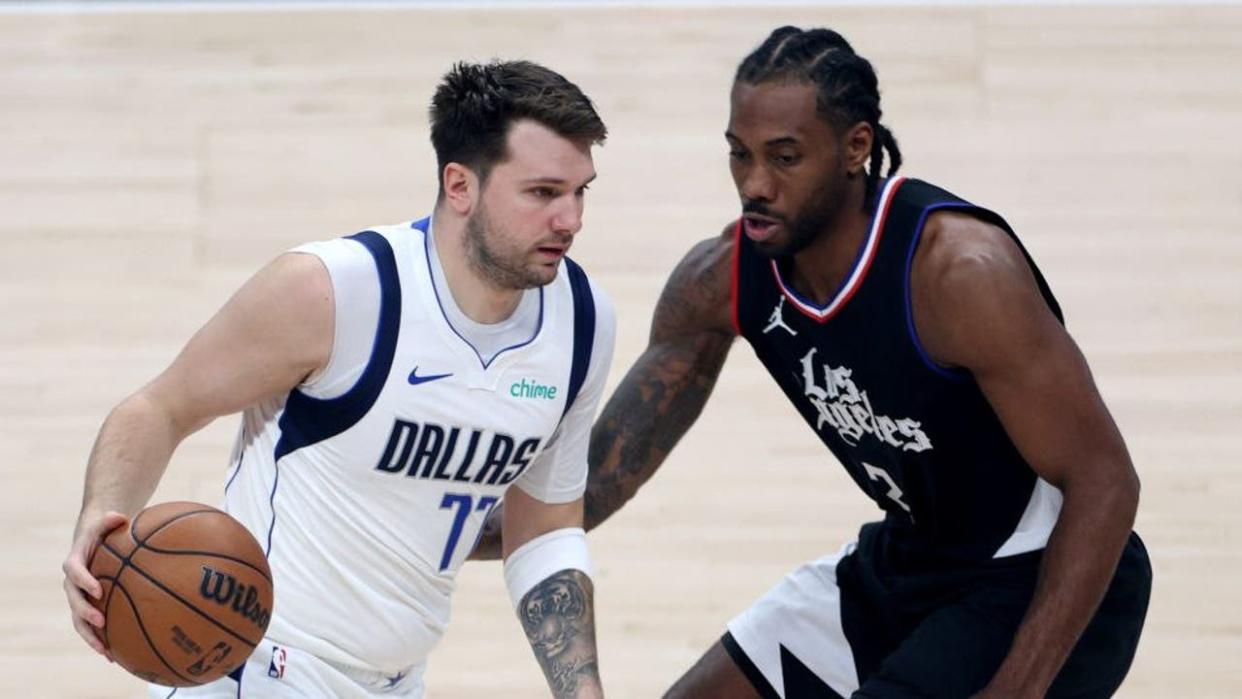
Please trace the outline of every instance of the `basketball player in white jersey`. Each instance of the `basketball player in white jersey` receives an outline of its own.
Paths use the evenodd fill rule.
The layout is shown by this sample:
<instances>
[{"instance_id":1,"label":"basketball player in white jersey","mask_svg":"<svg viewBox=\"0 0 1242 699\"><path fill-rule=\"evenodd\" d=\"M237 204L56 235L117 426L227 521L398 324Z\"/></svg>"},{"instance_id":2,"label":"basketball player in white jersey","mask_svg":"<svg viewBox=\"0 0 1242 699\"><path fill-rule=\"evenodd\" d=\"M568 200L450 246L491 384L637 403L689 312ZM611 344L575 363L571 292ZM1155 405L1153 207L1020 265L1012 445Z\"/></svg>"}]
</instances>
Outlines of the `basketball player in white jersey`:
<instances>
[{"instance_id":1,"label":"basketball player in white jersey","mask_svg":"<svg viewBox=\"0 0 1242 699\"><path fill-rule=\"evenodd\" d=\"M594 637L591 567L582 529L587 437L612 355L614 320L610 303L565 254L581 225L586 187L595 176L591 150L607 133L587 96L561 75L530 62L495 62L485 65L458 64L445 77L432 99L431 118L441 186L433 216L294 249L259 272L194 336L168 369L114 409L101 429L87 471L83 506L65 568L64 585L76 630L93 649L107 655L105 618L88 601L101 593L86 564L102 535L135 514L149 500L177 444L216 417L243 410L241 430L225 488L225 508L254 534L269 556L274 579L275 606L267 638L234 674L207 686L177 690L152 686L152 697L421 697L426 657L444 632L456 572L471 550L488 512L504 498L505 578L513 603L555 697L602 697Z\"/></svg>"}]
</instances>

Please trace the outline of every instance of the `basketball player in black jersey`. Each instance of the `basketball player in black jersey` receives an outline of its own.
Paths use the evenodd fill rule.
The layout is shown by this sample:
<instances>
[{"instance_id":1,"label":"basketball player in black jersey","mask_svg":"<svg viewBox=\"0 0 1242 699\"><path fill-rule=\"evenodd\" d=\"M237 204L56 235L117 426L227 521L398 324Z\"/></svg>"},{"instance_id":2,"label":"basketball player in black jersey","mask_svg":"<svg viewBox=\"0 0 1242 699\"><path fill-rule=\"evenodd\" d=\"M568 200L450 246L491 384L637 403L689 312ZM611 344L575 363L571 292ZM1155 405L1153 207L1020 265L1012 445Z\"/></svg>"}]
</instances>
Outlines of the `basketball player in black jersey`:
<instances>
[{"instance_id":1,"label":"basketball player in black jersey","mask_svg":"<svg viewBox=\"0 0 1242 699\"><path fill-rule=\"evenodd\" d=\"M742 62L736 76L726 140L744 215L721 234L694 247L670 276L656 309L648 347L619 386L594 427L586 507L588 528L602 522L649 479L703 408L736 335L746 339L782 390L861 489L885 511L884 521L863 526L857 542L795 571L729 625L726 634L668 692L672 697L1106 697L1116 690L1131 664L1146 612L1152 574L1142 542L1132 531L1140 486L1123 441L1039 271L1002 218L925 182L893 176L902 161L896 140L882 123L876 73L838 33L782 27ZM880 177L885 152L889 162L887 180Z\"/></svg>"}]
</instances>

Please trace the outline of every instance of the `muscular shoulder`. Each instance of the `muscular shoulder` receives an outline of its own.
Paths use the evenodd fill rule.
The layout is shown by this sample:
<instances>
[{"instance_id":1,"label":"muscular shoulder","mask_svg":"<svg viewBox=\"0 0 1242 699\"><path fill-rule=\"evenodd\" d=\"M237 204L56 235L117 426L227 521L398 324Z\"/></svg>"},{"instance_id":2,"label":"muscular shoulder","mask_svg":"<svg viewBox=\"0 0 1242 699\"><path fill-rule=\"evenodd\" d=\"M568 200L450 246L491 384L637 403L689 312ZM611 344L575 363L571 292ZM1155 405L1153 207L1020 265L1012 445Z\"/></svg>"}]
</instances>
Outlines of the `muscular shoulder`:
<instances>
[{"instance_id":1,"label":"muscular shoulder","mask_svg":"<svg viewBox=\"0 0 1242 699\"><path fill-rule=\"evenodd\" d=\"M666 283L658 303L652 329L653 338L659 334L674 335L683 332L715 331L732 334L732 265L734 250L734 224L730 224L718 235L701 241L691 248L673 271Z\"/></svg>"},{"instance_id":2,"label":"muscular shoulder","mask_svg":"<svg viewBox=\"0 0 1242 699\"><path fill-rule=\"evenodd\" d=\"M929 216L924 228L914 263L914 272L936 286L948 284L955 288L964 283L984 283L1007 274L1030 274L1028 266L1020 250L1008 233L996 225L966 214L950 211L939 211Z\"/></svg>"},{"instance_id":3,"label":"muscular shoulder","mask_svg":"<svg viewBox=\"0 0 1242 699\"><path fill-rule=\"evenodd\" d=\"M965 214L954 212L937 212L928 217L911 272L912 305L920 339L931 356L942 363L970 368L987 361L986 353L1010 341L1025 341L1024 333L1036 327L1043 328L1051 317L1027 260L1012 237L998 226Z\"/></svg>"}]
</instances>

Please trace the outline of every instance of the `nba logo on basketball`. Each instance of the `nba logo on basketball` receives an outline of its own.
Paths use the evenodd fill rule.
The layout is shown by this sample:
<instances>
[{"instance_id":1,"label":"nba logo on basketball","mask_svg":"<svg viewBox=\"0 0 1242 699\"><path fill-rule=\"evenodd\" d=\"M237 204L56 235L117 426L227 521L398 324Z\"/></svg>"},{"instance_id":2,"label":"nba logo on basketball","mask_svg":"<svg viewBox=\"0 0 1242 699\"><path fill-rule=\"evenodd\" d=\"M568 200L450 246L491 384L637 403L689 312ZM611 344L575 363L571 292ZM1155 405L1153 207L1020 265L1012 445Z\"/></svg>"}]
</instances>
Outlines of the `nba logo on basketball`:
<instances>
[{"instance_id":1,"label":"nba logo on basketball","mask_svg":"<svg viewBox=\"0 0 1242 699\"><path fill-rule=\"evenodd\" d=\"M268 676L277 679L282 679L285 672L286 650L279 646L273 646L272 656L269 665Z\"/></svg>"}]
</instances>

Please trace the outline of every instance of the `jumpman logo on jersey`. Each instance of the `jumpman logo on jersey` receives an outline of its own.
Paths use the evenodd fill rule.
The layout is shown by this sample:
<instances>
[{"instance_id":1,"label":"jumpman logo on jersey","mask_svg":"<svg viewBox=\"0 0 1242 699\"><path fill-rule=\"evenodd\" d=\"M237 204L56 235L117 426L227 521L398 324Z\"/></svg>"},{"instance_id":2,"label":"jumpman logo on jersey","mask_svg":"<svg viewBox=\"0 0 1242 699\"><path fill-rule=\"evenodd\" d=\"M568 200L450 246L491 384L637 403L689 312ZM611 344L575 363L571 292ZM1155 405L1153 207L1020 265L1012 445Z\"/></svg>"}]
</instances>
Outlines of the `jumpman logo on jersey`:
<instances>
[{"instance_id":1,"label":"jumpman logo on jersey","mask_svg":"<svg viewBox=\"0 0 1242 699\"><path fill-rule=\"evenodd\" d=\"M786 298L783 294L778 297L778 302L770 315L768 324L762 332L766 334L778 327L782 328L795 337L798 333L783 321L783 306Z\"/></svg>"},{"instance_id":2,"label":"jumpman logo on jersey","mask_svg":"<svg viewBox=\"0 0 1242 699\"><path fill-rule=\"evenodd\" d=\"M410 385L416 385L452 376L453 374L449 373L434 375L429 375L421 376L417 375L418 368L416 365L409 375L408 380Z\"/></svg>"}]
</instances>

